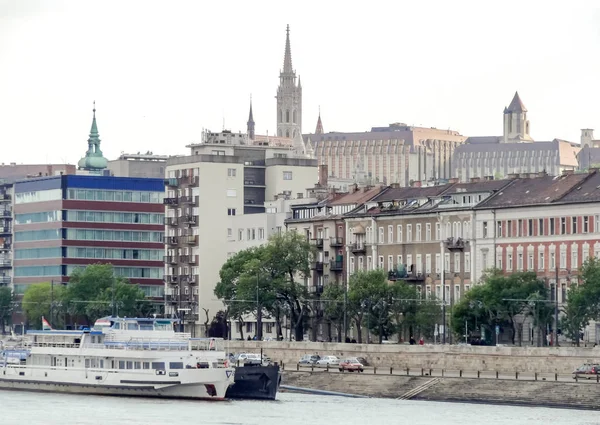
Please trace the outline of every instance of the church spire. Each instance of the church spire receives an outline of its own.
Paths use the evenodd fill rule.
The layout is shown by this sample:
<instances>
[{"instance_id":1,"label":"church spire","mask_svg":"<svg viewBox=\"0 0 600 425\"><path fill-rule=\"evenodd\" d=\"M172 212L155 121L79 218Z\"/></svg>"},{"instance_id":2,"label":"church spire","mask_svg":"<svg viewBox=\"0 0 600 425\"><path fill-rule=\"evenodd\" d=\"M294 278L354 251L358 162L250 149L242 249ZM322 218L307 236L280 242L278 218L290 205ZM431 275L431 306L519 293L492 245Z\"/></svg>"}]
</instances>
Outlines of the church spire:
<instances>
[{"instance_id":1,"label":"church spire","mask_svg":"<svg viewBox=\"0 0 600 425\"><path fill-rule=\"evenodd\" d=\"M292 62L291 54L290 39L289 34L290 28L289 30L289 25L288 23L286 30L286 43L285 47L284 60L283 73L293 73Z\"/></svg>"},{"instance_id":2,"label":"church spire","mask_svg":"<svg viewBox=\"0 0 600 425\"><path fill-rule=\"evenodd\" d=\"M250 96L250 105L249 116L247 124L247 133L250 140L254 140L255 136L255 123L253 117L252 100L252 96Z\"/></svg>"},{"instance_id":3,"label":"church spire","mask_svg":"<svg viewBox=\"0 0 600 425\"><path fill-rule=\"evenodd\" d=\"M99 173L107 167L107 159L103 157L103 154L100 148L100 141L95 114L96 110L94 100L93 107L93 118L88 141L88 149L85 156L78 162L79 169L89 171L95 173Z\"/></svg>"},{"instance_id":4,"label":"church spire","mask_svg":"<svg viewBox=\"0 0 600 425\"><path fill-rule=\"evenodd\" d=\"M324 132L321 118L320 111L320 105L319 107L319 112L317 125L316 127L315 134L324 134Z\"/></svg>"}]
</instances>

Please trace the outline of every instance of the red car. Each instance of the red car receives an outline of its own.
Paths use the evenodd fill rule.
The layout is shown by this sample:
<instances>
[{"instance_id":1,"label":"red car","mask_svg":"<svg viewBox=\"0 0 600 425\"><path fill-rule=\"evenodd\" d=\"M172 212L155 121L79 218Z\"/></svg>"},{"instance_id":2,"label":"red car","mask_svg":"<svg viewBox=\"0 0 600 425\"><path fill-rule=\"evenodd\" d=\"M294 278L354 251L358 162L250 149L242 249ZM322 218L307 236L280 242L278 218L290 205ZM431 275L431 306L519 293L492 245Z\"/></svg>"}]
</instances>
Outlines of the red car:
<instances>
[{"instance_id":1,"label":"red car","mask_svg":"<svg viewBox=\"0 0 600 425\"><path fill-rule=\"evenodd\" d=\"M353 371L364 372L364 365L356 358L348 358L339 363L339 371L342 372L346 371L353 372Z\"/></svg>"},{"instance_id":2,"label":"red car","mask_svg":"<svg viewBox=\"0 0 600 425\"><path fill-rule=\"evenodd\" d=\"M590 379L595 376L600 374L600 366L597 364L585 364L573 371L573 378L579 378Z\"/></svg>"}]
</instances>

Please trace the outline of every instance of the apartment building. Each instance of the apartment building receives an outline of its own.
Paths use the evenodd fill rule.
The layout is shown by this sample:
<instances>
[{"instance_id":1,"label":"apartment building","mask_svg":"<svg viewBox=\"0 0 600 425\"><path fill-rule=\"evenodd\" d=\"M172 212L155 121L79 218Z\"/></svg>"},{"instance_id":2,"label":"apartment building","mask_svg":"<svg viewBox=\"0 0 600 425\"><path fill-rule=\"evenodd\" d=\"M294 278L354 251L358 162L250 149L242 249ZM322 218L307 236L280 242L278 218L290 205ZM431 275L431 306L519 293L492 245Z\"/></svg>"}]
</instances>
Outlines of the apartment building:
<instances>
[{"instance_id":1,"label":"apartment building","mask_svg":"<svg viewBox=\"0 0 600 425\"><path fill-rule=\"evenodd\" d=\"M12 286L12 210L13 188L13 184L1 184L0 187L0 286Z\"/></svg>"},{"instance_id":2,"label":"apartment building","mask_svg":"<svg viewBox=\"0 0 600 425\"><path fill-rule=\"evenodd\" d=\"M163 201L164 186L163 179L147 179L84 175L65 175L17 181L14 185L14 231L13 235L14 253L13 261L15 294L22 294L30 284L42 282L68 283L70 274L76 268L98 263L112 263L116 274L127 278L133 283L138 284L148 297L161 300L157 307L159 314L163 296L163 216L164 212Z\"/></svg>"},{"instance_id":3,"label":"apartment building","mask_svg":"<svg viewBox=\"0 0 600 425\"><path fill-rule=\"evenodd\" d=\"M317 179L317 161L297 155L290 147L245 145L231 137L231 144L224 137L223 142L194 144L189 146L191 155L168 158L167 169L165 208L166 259L167 313L182 318L190 332L196 335L204 335L206 328L216 313L223 308L223 303L214 296L214 286L218 282L220 269L227 259L228 253L234 252L229 241L230 237L237 237L233 230L232 217L265 213L265 202L272 201L279 195L299 198L304 195L306 187L313 185ZM250 238L267 237L267 231L260 235L259 227L252 227Z\"/></svg>"},{"instance_id":4,"label":"apartment building","mask_svg":"<svg viewBox=\"0 0 600 425\"><path fill-rule=\"evenodd\" d=\"M156 155L151 152L143 154L121 154L117 159L108 161L107 167L111 175L119 177L158 178L163 179L165 175L166 162L169 156L164 155Z\"/></svg>"}]
</instances>

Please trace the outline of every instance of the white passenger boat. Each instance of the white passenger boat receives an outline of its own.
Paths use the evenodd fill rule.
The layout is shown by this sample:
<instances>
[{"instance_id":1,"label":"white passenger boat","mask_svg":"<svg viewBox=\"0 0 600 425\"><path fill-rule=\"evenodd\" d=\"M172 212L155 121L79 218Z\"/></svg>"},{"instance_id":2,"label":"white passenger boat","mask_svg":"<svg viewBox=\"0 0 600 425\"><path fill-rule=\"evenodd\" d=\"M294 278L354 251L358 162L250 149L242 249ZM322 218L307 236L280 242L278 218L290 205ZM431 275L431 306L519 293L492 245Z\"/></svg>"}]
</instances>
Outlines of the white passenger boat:
<instances>
[{"instance_id":1,"label":"white passenger boat","mask_svg":"<svg viewBox=\"0 0 600 425\"><path fill-rule=\"evenodd\" d=\"M234 370L228 363L223 340L214 338L191 338L190 334L175 332L174 325L175 321L170 319L114 318L99 319L92 329L84 329L77 331L51 330L29 331L21 343L0 352L0 388L41 391L89 394L220 400L224 399L228 387L233 383ZM50 328L44 319L44 328Z\"/></svg>"}]
</instances>

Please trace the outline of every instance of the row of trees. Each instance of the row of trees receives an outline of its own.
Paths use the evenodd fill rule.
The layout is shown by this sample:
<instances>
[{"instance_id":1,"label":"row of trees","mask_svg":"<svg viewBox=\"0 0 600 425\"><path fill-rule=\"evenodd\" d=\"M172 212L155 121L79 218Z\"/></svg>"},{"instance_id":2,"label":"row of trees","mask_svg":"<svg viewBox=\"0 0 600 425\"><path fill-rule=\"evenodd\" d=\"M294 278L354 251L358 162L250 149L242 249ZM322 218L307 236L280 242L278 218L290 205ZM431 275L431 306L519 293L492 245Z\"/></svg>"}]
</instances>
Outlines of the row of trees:
<instances>
[{"instance_id":1,"label":"row of trees","mask_svg":"<svg viewBox=\"0 0 600 425\"><path fill-rule=\"evenodd\" d=\"M428 336L433 335L435 324L441 318L440 305L434 300L420 300L414 286L408 285L400 280L389 286L386 274L380 270L354 273L351 277L346 291L345 285L330 283L322 287L304 284L310 275L311 260L316 256L314 248L305 237L295 232L287 232L272 237L267 244L241 251L229 258L220 271L220 280L215 289L215 295L225 303L226 309L219 317L219 322L223 329L220 336L227 337L227 321L237 321L243 331L244 315L255 314L257 323L257 338L262 339L263 315L267 314L274 318L278 338L283 338L282 321L284 317L289 318L291 331L297 341L303 340L305 332L310 328L315 340L318 326L324 323L329 329L329 337L335 333L339 342L350 326L356 327L358 342L362 342L364 327L381 339L397 334L401 337L411 336L417 331Z\"/></svg>"},{"instance_id":2,"label":"row of trees","mask_svg":"<svg viewBox=\"0 0 600 425\"><path fill-rule=\"evenodd\" d=\"M98 264L88 266L84 269L76 269L70 277L68 286L48 282L30 285L24 293L22 301L22 308L30 328L41 328L42 315L46 317L54 328L63 328L69 323L76 321L81 321L86 325L91 325L98 318L116 313L121 316L144 317L152 312L153 306L145 298L144 292L138 287L129 283L126 279L116 276L110 264Z\"/></svg>"}]
</instances>

